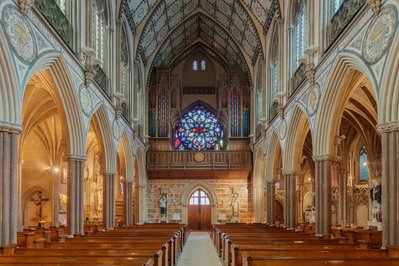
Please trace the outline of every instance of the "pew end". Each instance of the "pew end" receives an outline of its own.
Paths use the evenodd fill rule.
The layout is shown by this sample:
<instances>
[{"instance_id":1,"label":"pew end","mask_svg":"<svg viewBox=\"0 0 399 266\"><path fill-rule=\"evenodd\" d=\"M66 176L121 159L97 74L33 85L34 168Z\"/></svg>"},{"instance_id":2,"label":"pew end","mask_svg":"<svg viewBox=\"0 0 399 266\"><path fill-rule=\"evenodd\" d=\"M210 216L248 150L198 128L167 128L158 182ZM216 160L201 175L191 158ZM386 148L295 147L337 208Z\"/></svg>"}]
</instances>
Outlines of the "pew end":
<instances>
[{"instance_id":1,"label":"pew end","mask_svg":"<svg viewBox=\"0 0 399 266\"><path fill-rule=\"evenodd\" d=\"M389 245L388 247L387 245L388 254L390 258L399 258L399 246Z\"/></svg>"},{"instance_id":2,"label":"pew end","mask_svg":"<svg viewBox=\"0 0 399 266\"><path fill-rule=\"evenodd\" d=\"M2 248L1 254L4 256L12 256L16 253L15 252L16 245L12 244L11 245L7 245Z\"/></svg>"}]
</instances>

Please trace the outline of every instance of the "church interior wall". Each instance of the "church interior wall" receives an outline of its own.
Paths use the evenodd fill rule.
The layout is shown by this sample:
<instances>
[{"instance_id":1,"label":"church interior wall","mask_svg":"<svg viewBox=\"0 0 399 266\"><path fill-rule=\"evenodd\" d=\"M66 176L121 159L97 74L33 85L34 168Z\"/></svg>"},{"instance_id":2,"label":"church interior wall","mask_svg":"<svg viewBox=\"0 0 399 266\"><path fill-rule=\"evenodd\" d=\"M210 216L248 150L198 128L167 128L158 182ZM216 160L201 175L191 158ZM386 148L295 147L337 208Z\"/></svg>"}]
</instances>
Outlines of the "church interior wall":
<instances>
[{"instance_id":1,"label":"church interior wall","mask_svg":"<svg viewBox=\"0 0 399 266\"><path fill-rule=\"evenodd\" d=\"M387 217L397 217L397 206L388 201L398 193L389 183L396 182L396 163L393 139L387 135L398 129L397 81L399 41L398 26L398 0L383 1L377 14L367 3L355 14L352 22L331 42L327 29L334 13L327 1L280 1L280 8L270 17L273 21L260 37L260 55L254 55L252 66L242 67L250 61L247 54L231 65L216 53L207 53L208 44L190 54L184 59L177 57L173 66L152 68L154 57L143 58L138 52L142 42L128 30L127 38L132 44L125 53L127 65L121 66L117 47L124 47L119 39L122 28L116 21L118 10L113 1L106 1L109 15L104 32L108 43L102 61L94 56L92 36L88 31L91 17L84 19L73 17L74 41L67 44L42 17L38 8L33 8L25 15L21 15L19 3L7 0L0 3L1 25L5 30L0 32L0 69L5 78L0 81L0 132L20 133L17 164L19 181L18 195L11 195L10 202L19 202L19 227L35 225L37 192L41 191L46 199L41 212L47 224L64 225L67 219L67 184L71 177L68 171L71 159L84 162L83 178L88 185L85 189L85 218L99 222L103 220L103 177L111 178L116 199L116 216L121 220L133 203L135 222L159 222L159 189L169 190L168 220L174 212L182 213L181 198L185 187L195 180L191 177L184 179L147 179L146 152L172 151L175 126L180 122L187 107L198 101L208 105L224 128L227 151L255 151L258 144L264 145L263 158L254 155L254 165L258 168L250 179L203 179L218 194L217 213L230 213L231 189L237 190L240 196L240 222L263 221L263 212L279 212L277 221L287 222L290 195L287 191L289 175L295 175L294 195L303 208L295 212L300 222L304 211L314 212L317 205L315 183L325 181L331 186L332 210L324 214L322 222L332 221L332 225L368 226L372 222L381 223L381 211L385 228L383 244L388 244L389 228L398 228ZM307 26L303 57L297 58L293 55L295 48L295 19L302 5L307 3L305 9L313 20ZM5 19L10 14L19 25L29 40L25 50L15 45L16 35L9 34ZM359 152L365 145L367 152L368 179L361 180ZM94 64L102 65L107 84L89 77ZM194 59L207 61L206 71L193 71L192 64ZM383 186L385 205L373 198L378 185ZM322 177L314 168L326 160L330 163ZM89 6L80 2L78 14L91 13ZM133 149L120 148L121 133ZM127 200L121 192L133 187L134 196ZM273 183L274 196L266 192L267 182ZM213 93L194 92L199 88L213 88ZM379 29L383 29L386 38L376 38ZM122 73L123 66L127 72L123 91ZM121 22L127 30L129 24L124 17ZM294 69L299 60L303 68ZM257 80L248 80L253 72ZM191 93L183 93L185 88L191 88ZM101 213L88 213L95 208ZM313 22L324 16L320 24ZM260 209L254 206L261 200ZM40 100L47 101L42 107Z\"/></svg>"},{"instance_id":2,"label":"church interior wall","mask_svg":"<svg viewBox=\"0 0 399 266\"><path fill-rule=\"evenodd\" d=\"M252 222L252 204L251 185L249 181L244 179L200 179L200 181L209 185L216 193L218 202L215 207L217 216L216 221L219 214L225 214L230 221L232 209L231 205L232 199L232 189L239 194L239 222ZM174 179L170 180L160 179L149 179L147 191L148 195L147 203L148 211L148 218L147 222L159 222L160 217L159 202L160 196L161 198L160 190L167 191L168 197L168 207L167 212L168 220L172 222L172 217L174 213L178 213L183 217L183 204L188 205L182 202L182 195L186 187L198 181L198 179L186 178L188 179Z\"/></svg>"}]
</instances>

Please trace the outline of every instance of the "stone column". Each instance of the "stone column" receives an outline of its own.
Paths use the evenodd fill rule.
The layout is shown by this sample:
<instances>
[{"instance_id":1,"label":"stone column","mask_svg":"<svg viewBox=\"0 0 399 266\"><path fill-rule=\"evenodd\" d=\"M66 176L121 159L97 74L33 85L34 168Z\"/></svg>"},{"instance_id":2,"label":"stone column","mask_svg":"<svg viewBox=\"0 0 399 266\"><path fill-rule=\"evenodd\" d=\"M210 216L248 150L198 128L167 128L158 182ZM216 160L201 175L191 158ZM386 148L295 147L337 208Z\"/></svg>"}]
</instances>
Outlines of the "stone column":
<instances>
[{"instance_id":1,"label":"stone column","mask_svg":"<svg viewBox=\"0 0 399 266\"><path fill-rule=\"evenodd\" d=\"M133 182L129 181L126 181L125 186L126 186L125 193L125 199L124 197L125 203L125 209L126 225L129 226L134 224L133 221L133 197L132 192L133 192L132 188L133 186Z\"/></svg>"},{"instance_id":2,"label":"stone column","mask_svg":"<svg viewBox=\"0 0 399 266\"><path fill-rule=\"evenodd\" d=\"M398 221L399 209L399 184L398 180L399 176L399 121L392 122L389 122L378 125L378 131L381 135L382 153L381 162L382 160L382 195L381 199L382 203L382 219L383 233L382 246L385 247L388 245L399 245L399 225Z\"/></svg>"},{"instance_id":3,"label":"stone column","mask_svg":"<svg viewBox=\"0 0 399 266\"><path fill-rule=\"evenodd\" d=\"M114 211L115 207L114 186L114 173L107 173L103 176L105 176L103 184L103 192L104 190L103 197L103 222L106 229L107 230L112 230L114 227L114 216L115 218Z\"/></svg>"},{"instance_id":4,"label":"stone column","mask_svg":"<svg viewBox=\"0 0 399 266\"><path fill-rule=\"evenodd\" d=\"M21 130L5 129L0 129L0 246L3 247L8 245L17 243L18 215L19 202L18 161L18 136Z\"/></svg>"},{"instance_id":5,"label":"stone column","mask_svg":"<svg viewBox=\"0 0 399 266\"><path fill-rule=\"evenodd\" d=\"M304 215L303 204L304 192L303 194L304 188L304 175L303 173L299 173L301 174L297 175L298 193L297 199L298 204L297 209L297 213L298 223L304 223Z\"/></svg>"},{"instance_id":6,"label":"stone column","mask_svg":"<svg viewBox=\"0 0 399 266\"><path fill-rule=\"evenodd\" d=\"M58 172L53 173L52 185L53 189L52 194L52 225L56 227L59 227L59 201L58 196L59 198L59 192L60 180L61 170Z\"/></svg>"},{"instance_id":7,"label":"stone column","mask_svg":"<svg viewBox=\"0 0 399 266\"><path fill-rule=\"evenodd\" d=\"M284 216L285 224L287 228L293 230L296 226L296 186L295 173L292 171L285 171L284 173L285 185L285 197Z\"/></svg>"},{"instance_id":8,"label":"stone column","mask_svg":"<svg viewBox=\"0 0 399 266\"><path fill-rule=\"evenodd\" d=\"M139 196L140 196L138 204L136 201L136 206L138 205L140 206L139 209L140 210L138 220L142 223L146 222L146 203L145 205L146 199L146 185L140 185L139 188Z\"/></svg>"},{"instance_id":9,"label":"stone column","mask_svg":"<svg viewBox=\"0 0 399 266\"><path fill-rule=\"evenodd\" d=\"M70 157L67 159L68 163L68 174L67 195L68 193L67 202L67 220L68 236L72 237L75 235L84 235L84 229L83 225L84 221L84 160L80 158Z\"/></svg>"},{"instance_id":10,"label":"stone column","mask_svg":"<svg viewBox=\"0 0 399 266\"><path fill-rule=\"evenodd\" d=\"M254 174L258 176L253 176L253 212L254 222L255 222L261 223L265 221L265 211L264 200L265 202L264 193L265 188L264 185L264 176L259 176L259 173L259 172L263 172L262 171L256 171L258 172ZM262 167L264 168L264 163Z\"/></svg>"},{"instance_id":11,"label":"stone column","mask_svg":"<svg viewBox=\"0 0 399 266\"><path fill-rule=\"evenodd\" d=\"M332 165L333 163L332 156L328 155L324 155L322 156L315 156L313 159L315 163L315 188L316 226L316 236L326 236L330 235L331 231L331 187Z\"/></svg>"},{"instance_id":12,"label":"stone column","mask_svg":"<svg viewBox=\"0 0 399 266\"><path fill-rule=\"evenodd\" d=\"M272 224L273 224L277 221L275 221L276 216L275 209L275 200L276 202L275 195L275 182L273 181L267 181L266 185L267 203L266 211L267 213L267 223Z\"/></svg>"},{"instance_id":13,"label":"stone column","mask_svg":"<svg viewBox=\"0 0 399 266\"><path fill-rule=\"evenodd\" d=\"M340 170L338 173L338 179L339 193L338 214L338 221L341 226L345 226L347 220L346 216L347 210L346 211L347 193L347 181L348 171L344 170Z\"/></svg>"}]
</instances>

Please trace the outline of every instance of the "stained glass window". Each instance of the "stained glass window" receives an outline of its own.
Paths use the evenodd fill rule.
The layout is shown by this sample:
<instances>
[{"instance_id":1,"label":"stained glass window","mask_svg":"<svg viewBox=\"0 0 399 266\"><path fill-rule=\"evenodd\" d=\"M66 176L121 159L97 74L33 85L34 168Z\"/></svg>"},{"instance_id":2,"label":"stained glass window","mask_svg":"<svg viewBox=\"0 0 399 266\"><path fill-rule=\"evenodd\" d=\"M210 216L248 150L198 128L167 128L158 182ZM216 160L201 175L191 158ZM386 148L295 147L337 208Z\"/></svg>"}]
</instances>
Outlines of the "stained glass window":
<instances>
[{"instance_id":1,"label":"stained glass window","mask_svg":"<svg viewBox=\"0 0 399 266\"><path fill-rule=\"evenodd\" d=\"M186 113L181 121L177 126L175 131L174 146L175 150L220 150L224 148L223 137L223 129L221 124L217 120L214 114L208 111L205 107L199 105L196 106L190 111Z\"/></svg>"},{"instance_id":2,"label":"stained glass window","mask_svg":"<svg viewBox=\"0 0 399 266\"><path fill-rule=\"evenodd\" d=\"M299 10L297 11L295 25L295 58L296 62L295 63L297 69L300 65L299 59L304 56L304 52L307 39L306 36L307 32L306 29L307 25L307 21L306 6L304 1L302 0L303 1L298 1L298 6Z\"/></svg>"},{"instance_id":3,"label":"stained glass window","mask_svg":"<svg viewBox=\"0 0 399 266\"><path fill-rule=\"evenodd\" d=\"M366 147L367 146L363 145L360 150L359 159L360 175L359 179L361 180L359 181L366 181L368 178L368 159Z\"/></svg>"},{"instance_id":4,"label":"stained glass window","mask_svg":"<svg viewBox=\"0 0 399 266\"><path fill-rule=\"evenodd\" d=\"M192 67L194 71L197 71L198 69L198 61L195 59L193 62L193 63Z\"/></svg>"},{"instance_id":5,"label":"stained glass window","mask_svg":"<svg viewBox=\"0 0 399 266\"><path fill-rule=\"evenodd\" d=\"M206 70L206 62L204 58L201 62L201 70L204 71Z\"/></svg>"}]
</instances>

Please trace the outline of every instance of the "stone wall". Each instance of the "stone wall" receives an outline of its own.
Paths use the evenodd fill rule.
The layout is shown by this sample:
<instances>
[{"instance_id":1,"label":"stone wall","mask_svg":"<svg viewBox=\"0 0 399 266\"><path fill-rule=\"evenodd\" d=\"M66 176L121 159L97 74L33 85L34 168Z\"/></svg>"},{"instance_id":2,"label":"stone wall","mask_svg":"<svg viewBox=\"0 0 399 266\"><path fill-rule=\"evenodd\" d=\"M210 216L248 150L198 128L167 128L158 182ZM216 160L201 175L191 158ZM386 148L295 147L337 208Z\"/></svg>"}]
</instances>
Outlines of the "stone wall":
<instances>
[{"instance_id":1,"label":"stone wall","mask_svg":"<svg viewBox=\"0 0 399 266\"><path fill-rule=\"evenodd\" d=\"M168 221L171 221L173 213L180 213L183 218L183 210L182 199L183 193L187 187L197 183L206 184L209 188L213 189L217 197L216 212L217 213L216 217L221 213L225 213L229 219L231 216L231 207L232 189L239 194L239 216L240 222L252 222L252 196L251 181L244 179L187 179L183 180L179 179L170 180L164 179L150 179L148 182L148 196L147 200L148 216L147 222L153 223L155 222L159 222L160 214L159 200L161 196L160 190L167 191L168 195L168 208L167 212L168 216Z\"/></svg>"}]
</instances>

